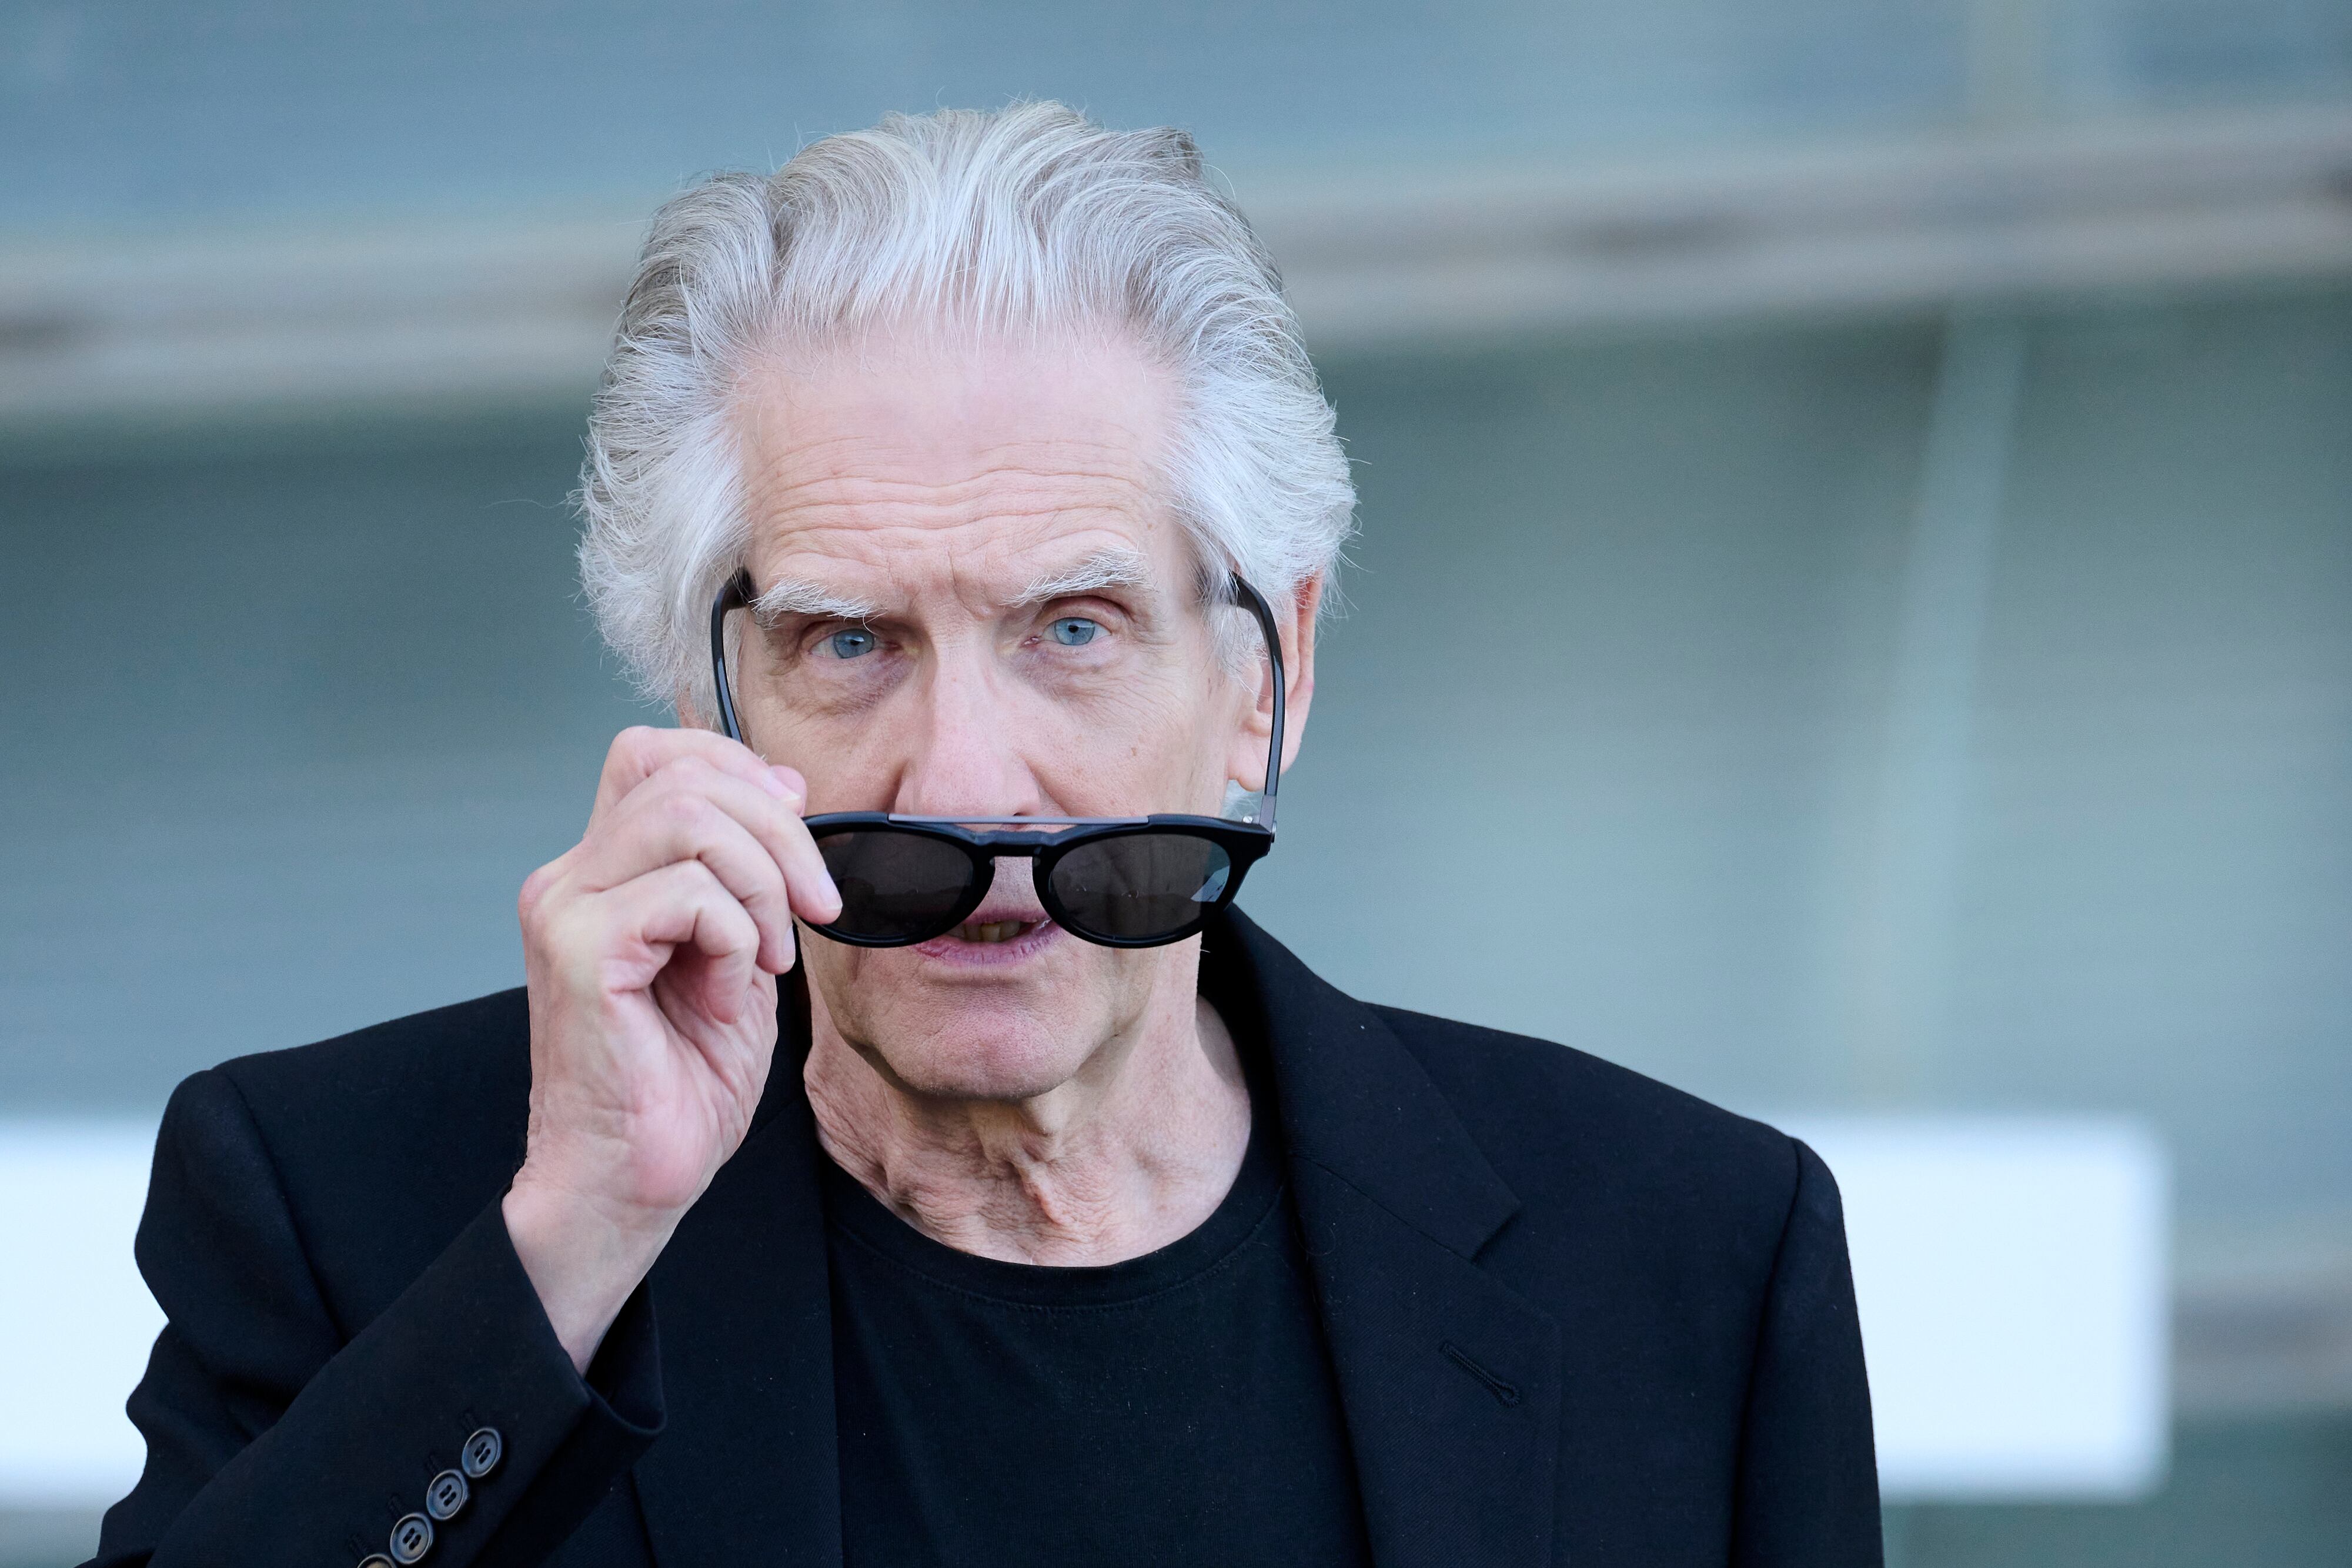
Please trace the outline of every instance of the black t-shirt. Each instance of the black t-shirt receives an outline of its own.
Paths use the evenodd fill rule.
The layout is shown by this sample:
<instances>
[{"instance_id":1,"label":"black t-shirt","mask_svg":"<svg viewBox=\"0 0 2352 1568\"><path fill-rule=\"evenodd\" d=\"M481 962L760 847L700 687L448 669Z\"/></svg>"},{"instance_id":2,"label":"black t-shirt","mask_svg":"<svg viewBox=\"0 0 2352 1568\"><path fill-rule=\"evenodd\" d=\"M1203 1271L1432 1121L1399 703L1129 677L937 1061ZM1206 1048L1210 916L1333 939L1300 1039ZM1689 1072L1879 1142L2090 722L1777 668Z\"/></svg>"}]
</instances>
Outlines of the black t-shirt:
<instances>
[{"instance_id":1,"label":"black t-shirt","mask_svg":"<svg viewBox=\"0 0 2352 1568\"><path fill-rule=\"evenodd\" d=\"M1352 1461L1285 1178L1272 1101L1252 1072L1253 1132L1234 1187L1202 1227L1156 1253L1106 1267L1044 1268L965 1255L920 1235L829 1161L824 1163L845 1563L854 1568L1184 1564L1307 1568L1369 1563Z\"/></svg>"}]
</instances>

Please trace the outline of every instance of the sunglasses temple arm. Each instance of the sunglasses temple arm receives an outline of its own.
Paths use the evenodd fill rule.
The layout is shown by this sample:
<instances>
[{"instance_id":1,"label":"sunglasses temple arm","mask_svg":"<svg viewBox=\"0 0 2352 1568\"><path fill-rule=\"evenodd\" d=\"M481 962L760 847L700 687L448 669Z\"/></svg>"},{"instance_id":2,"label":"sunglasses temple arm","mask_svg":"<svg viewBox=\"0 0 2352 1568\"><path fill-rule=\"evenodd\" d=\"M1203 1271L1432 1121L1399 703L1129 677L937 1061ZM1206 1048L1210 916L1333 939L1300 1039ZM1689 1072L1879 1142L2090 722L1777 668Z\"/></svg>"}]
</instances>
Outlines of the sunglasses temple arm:
<instances>
[{"instance_id":1,"label":"sunglasses temple arm","mask_svg":"<svg viewBox=\"0 0 2352 1568\"><path fill-rule=\"evenodd\" d=\"M749 604L749 575L739 570L721 588L712 604L709 623L715 701L724 735L741 744L742 736L735 710L727 668L725 640L726 617L730 611Z\"/></svg>"},{"instance_id":2,"label":"sunglasses temple arm","mask_svg":"<svg viewBox=\"0 0 2352 1568\"><path fill-rule=\"evenodd\" d=\"M1255 615L1265 639L1272 669L1272 730L1262 799L1261 825L1270 830L1274 829L1281 757L1286 735L1286 683L1281 643L1275 617L1265 599L1237 572L1231 579L1235 601Z\"/></svg>"}]
</instances>

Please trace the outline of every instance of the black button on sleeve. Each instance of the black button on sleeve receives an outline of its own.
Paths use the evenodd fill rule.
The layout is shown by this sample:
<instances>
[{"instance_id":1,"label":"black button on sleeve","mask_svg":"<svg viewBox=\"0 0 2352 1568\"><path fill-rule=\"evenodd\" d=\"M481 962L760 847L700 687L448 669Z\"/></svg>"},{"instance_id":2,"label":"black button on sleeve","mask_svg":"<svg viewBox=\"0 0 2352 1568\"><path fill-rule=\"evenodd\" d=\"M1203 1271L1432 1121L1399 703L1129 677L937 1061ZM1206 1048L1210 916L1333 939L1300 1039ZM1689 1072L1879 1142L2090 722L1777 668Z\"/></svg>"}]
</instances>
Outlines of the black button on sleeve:
<instances>
[{"instance_id":1,"label":"black button on sleeve","mask_svg":"<svg viewBox=\"0 0 2352 1568\"><path fill-rule=\"evenodd\" d=\"M457 1469L445 1469L435 1476L428 1484L425 1494L425 1511L436 1521L446 1521L457 1514L468 1500L470 1490L467 1478Z\"/></svg>"},{"instance_id":2,"label":"black button on sleeve","mask_svg":"<svg viewBox=\"0 0 2352 1568\"><path fill-rule=\"evenodd\" d=\"M475 1481L485 1478L496 1469L503 1456L503 1440L497 1428L486 1427L478 1429L466 1439L461 1455L461 1465L466 1476Z\"/></svg>"},{"instance_id":3,"label":"black button on sleeve","mask_svg":"<svg viewBox=\"0 0 2352 1568\"><path fill-rule=\"evenodd\" d=\"M404 1565L417 1563L430 1550L434 1541L433 1523L422 1513L413 1512L403 1516L393 1527L390 1542L391 1555L396 1563Z\"/></svg>"}]
</instances>

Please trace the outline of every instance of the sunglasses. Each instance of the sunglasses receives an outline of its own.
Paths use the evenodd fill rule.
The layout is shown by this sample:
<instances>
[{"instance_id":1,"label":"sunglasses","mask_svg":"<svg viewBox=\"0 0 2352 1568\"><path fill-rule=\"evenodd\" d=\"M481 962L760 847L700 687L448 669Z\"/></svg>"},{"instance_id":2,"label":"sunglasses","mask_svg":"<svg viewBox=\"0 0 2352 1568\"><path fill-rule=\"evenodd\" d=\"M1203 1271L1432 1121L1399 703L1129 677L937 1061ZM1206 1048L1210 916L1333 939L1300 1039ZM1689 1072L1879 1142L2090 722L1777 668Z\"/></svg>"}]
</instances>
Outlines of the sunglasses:
<instances>
[{"instance_id":1,"label":"sunglasses","mask_svg":"<svg viewBox=\"0 0 2352 1568\"><path fill-rule=\"evenodd\" d=\"M998 856L1029 857L1038 899L1055 924L1083 940L1109 947L1143 948L1182 941L1235 897L1246 872L1271 850L1285 713L1285 682L1276 622L1265 600L1236 573L1226 584L1230 602L1250 612L1262 632L1272 668L1272 731L1261 805L1253 821L1175 813L1124 818L941 818L856 811L817 814L805 822L843 899L842 915L815 930L836 942L865 947L905 947L943 936L963 924L986 900ZM739 571L719 590L709 620L714 688L721 725L728 737L742 742L724 655L726 617L755 600L749 572Z\"/></svg>"}]
</instances>

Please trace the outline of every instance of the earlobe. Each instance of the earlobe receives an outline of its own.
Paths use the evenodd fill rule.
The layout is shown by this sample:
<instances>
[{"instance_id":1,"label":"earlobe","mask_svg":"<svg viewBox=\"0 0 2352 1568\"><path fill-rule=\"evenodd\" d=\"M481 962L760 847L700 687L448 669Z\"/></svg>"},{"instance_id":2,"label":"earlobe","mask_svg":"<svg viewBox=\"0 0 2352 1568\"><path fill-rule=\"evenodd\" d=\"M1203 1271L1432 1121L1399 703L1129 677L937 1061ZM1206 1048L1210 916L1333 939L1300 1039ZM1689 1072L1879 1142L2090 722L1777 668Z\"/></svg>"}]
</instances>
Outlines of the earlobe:
<instances>
[{"instance_id":1,"label":"earlobe","mask_svg":"<svg viewBox=\"0 0 2352 1568\"><path fill-rule=\"evenodd\" d=\"M1256 694L1234 733L1223 768L1227 777L1223 814L1230 816L1238 796L1255 796L1262 791L1265 782L1261 776L1267 763L1269 721L1265 677L1261 672Z\"/></svg>"}]
</instances>

